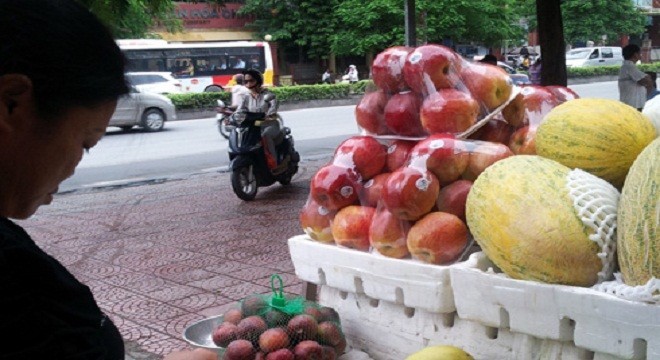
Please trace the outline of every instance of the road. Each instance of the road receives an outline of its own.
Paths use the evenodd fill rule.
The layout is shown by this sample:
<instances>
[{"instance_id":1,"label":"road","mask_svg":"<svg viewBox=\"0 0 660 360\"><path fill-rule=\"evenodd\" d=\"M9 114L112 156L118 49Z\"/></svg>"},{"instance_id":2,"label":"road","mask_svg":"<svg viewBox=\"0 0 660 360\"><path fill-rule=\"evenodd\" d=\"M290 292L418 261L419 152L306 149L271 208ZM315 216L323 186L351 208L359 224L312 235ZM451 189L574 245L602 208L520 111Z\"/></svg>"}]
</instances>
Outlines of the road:
<instances>
[{"instance_id":1,"label":"road","mask_svg":"<svg viewBox=\"0 0 660 360\"><path fill-rule=\"evenodd\" d=\"M214 118L189 121L179 121L167 123L164 131L156 133L146 133L136 130L126 133L111 128L101 142L84 157L74 176L64 182L60 187L60 192L93 187L119 185L131 182L188 175L194 173L223 170L228 165L227 148L227 141L218 134ZM330 155L341 141L359 132L354 119L354 105L325 108L304 109L281 112L287 126L291 128L295 138L296 146L303 159L313 159ZM582 97L598 97L614 99L618 98L617 84L613 81L571 86Z\"/></svg>"}]
</instances>

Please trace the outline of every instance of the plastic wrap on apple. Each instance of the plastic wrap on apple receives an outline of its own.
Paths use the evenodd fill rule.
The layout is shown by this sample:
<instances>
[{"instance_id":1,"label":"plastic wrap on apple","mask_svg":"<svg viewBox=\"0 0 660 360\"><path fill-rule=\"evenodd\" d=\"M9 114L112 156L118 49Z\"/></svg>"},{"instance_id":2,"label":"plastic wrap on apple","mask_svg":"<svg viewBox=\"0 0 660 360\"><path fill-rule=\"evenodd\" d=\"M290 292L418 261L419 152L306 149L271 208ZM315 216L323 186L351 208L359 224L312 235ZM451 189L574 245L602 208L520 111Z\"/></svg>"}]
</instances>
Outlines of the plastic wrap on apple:
<instances>
[{"instance_id":1,"label":"plastic wrap on apple","mask_svg":"<svg viewBox=\"0 0 660 360\"><path fill-rule=\"evenodd\" d=\"M337 211L347 206L358 203L358 196L361 191L362 185L360 176L353 167L347 167L340 165L329 163L320 168L312 178L310 184L310 197L319 205L330 211Z\"/></svg>"},{"instance_id":2,"label":"plastic wrap on apple","mask_svg":"<svg viewBox=\"0 0 660 360\"><path fill-rule=\"evenodd\" d=\"M381 173L386 165L387 157L387 147L372 136L353 136L343 141L336 149L333 157L332 164L343 167L354 169L359 175L362 182L366 181Z\"/></svg>"},{"instance_id":3,"label":"plastic wrap on apple","mask_svg":"<svg viewBox=\"0 0 660 360\"><path fill-rule=\"evenodd\" d=\"M408 90L408 86L403 75L403 68L407 57L414 48L402 46L395 46L384 50L376 56L372 64L371 72L373 81L376 86L383 91L389 94L394 94L403 91Z\"/></svg>"},{"instance_id":4,"label":"plastic wrap on apple","mask_svg":"<svg viewBox=\"0 0 660 360\"><path fill-rule=\"evenodd\" d=\"M501 160L514 155L513 151L506 145L494 142L464 140L462 143L464 147L468 149L469 157L466 167L460 178L466 180L474 181L486 168Z\"/></svg>"},{"instance_id":5,"label":"plastic wrap on apple","mask_svg":"<svg viewBox=\"0 0 660 360\"><path fill-rule=\"evenodd\" d=\"M300 211L299 218L301 228L312 240L324 243L334 244L335 242L333 236L332 237L331 224L336 212L328 209L320 205L310 196L308 196L307 202Z\"/></svg>"},{"instance_id":6,"label":"plastic wrap on apple","mask_svg":"<svg viewBox=\"0 0 660 360\"><path fill-rule=\"evenodd\" d=\"M401 167L406 165L408 162L410 153L412 149L418 142L414 140L408 140L398 139L393 141L388 145L387 152L386 169L389 173Z\"/></svg>"},{"instance_id":7,"label":"plastic wrap on apple","mask_svg":"<svg viewBox=\"0 0 660 360\"><path fill-rule=\"evenodd\" d=\"M382 201L377 207L370 226L369 233L369 241L373 252L380 255L392 258L402 259L406 258L410 258L410 254L407 244L407 234L413 222L400 219L387 209Z\"/></svg>"},{"instance_id":8,"label":"plastic wrap on apple","mask_svg":"<svg viewBox=\"0 0 660 360\"><path fill-rule=\"evenodd\" d=\"M385 123L385 107L388 102L390 96L383 90L377 90L375 91L368 91L359 101L355 109L355 118L358 125L366 134L377 135L387 135L391 134Z\"/></svg>"}]
</instances>

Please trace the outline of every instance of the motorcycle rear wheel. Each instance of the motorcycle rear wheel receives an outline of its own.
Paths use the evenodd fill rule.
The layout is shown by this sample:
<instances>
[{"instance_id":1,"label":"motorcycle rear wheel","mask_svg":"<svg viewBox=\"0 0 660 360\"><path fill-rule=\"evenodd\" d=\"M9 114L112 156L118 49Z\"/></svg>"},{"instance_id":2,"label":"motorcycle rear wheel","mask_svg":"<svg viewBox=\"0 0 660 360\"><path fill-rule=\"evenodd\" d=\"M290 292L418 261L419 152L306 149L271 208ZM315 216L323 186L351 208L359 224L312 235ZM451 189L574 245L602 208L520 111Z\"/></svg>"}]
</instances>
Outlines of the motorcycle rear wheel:
<instances>
[{"instance_id":1,"label":"motorcycle rear wheel","mask_svg":"<svg viewBox=\"0 0 660 360\"><path fill-rule=\"evenodd\" d=\"M235 194L241 199L245 201L250 201L255 199L257 192L257 185L256 178L253 171L252 166L246 166L233 170L231 174L231 182L232 188Z\"/></svg>"}]
</instances>

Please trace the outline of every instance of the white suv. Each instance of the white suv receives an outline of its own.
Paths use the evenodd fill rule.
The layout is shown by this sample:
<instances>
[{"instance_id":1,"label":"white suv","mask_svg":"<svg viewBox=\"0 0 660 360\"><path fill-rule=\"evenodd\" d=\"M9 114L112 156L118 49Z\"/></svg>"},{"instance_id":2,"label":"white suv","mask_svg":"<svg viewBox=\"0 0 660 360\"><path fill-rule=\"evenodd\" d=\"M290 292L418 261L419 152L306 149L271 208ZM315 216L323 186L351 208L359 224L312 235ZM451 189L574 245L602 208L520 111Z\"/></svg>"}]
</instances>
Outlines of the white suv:
<instances>
[{"instance_id":1,"label":"white suv","mask_svg":"<svg viewBox=\"0 0 660 360\"><path fill-rule=\"evenodd\" d=\"M182 86L179 80L175 79L169 72L131 72L126 73L126 77L131 85L135 86L136 89L141 92L146 92L164 94L175 94L182 93Z\"/></svg>"}]
</instances>

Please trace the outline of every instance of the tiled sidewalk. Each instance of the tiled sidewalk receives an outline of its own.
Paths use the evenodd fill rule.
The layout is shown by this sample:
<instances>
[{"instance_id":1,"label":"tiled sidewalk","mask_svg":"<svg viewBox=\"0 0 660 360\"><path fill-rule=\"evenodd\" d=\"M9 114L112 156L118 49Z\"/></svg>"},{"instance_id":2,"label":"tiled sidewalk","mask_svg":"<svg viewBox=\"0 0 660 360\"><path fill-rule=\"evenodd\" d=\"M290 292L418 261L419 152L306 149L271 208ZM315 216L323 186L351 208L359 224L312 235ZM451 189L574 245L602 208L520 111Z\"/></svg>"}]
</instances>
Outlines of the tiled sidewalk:
<instances>
[{"instance_id":1,"label":"tiled sidewalk","mask_svg":"<svg viewBox=\"0 0 660 360\"><path fill-rule=\"evenodd\" d=\"M299 173L288 188L277 185L260 189L255 202L242 202L231 191L228 173L201 174L160 183L57 195L52 205L43 208L31 219L20 222L44 250L58 259L82 281L90 287L103 310L112 318L126 340L129 359L157 359L170 352L188 347L181 335L185 327L194 321L220 314L248 294L270 292L269 278L272 273L280 273L285 281L285 292L300 293L303 285L295 276L286 242L288 238L301 233L298 223L298 210L304 205L309 191L309 179L328 159L303 162Z\"/></svg>"}]
</instances>

